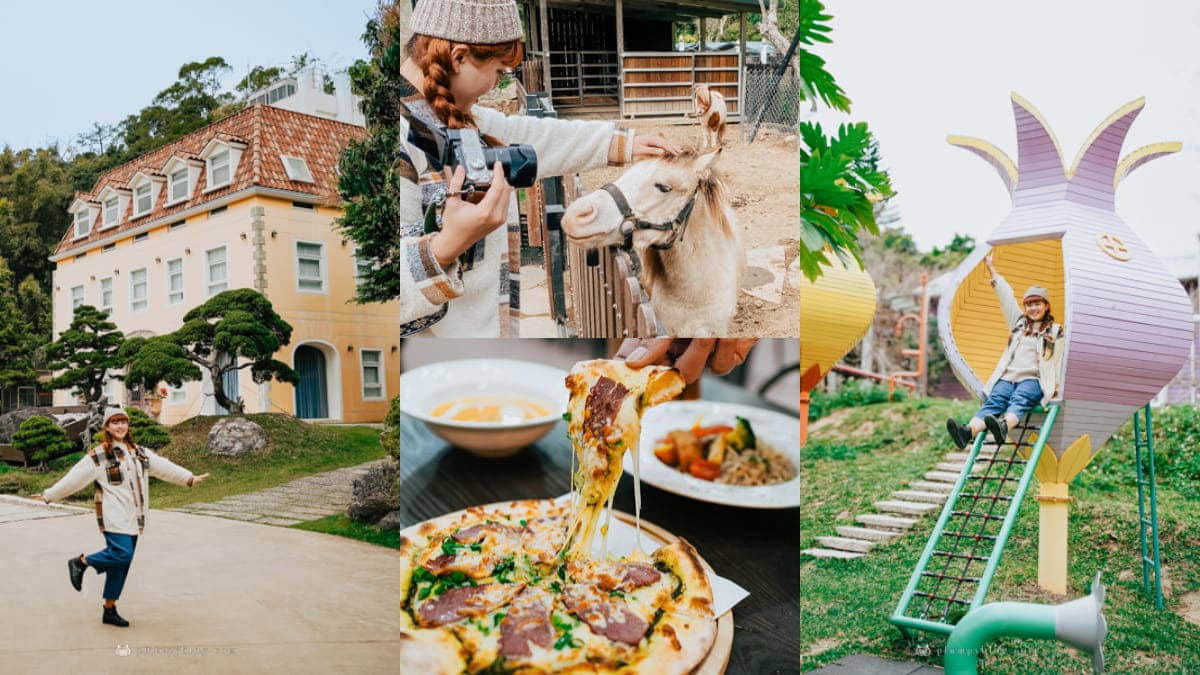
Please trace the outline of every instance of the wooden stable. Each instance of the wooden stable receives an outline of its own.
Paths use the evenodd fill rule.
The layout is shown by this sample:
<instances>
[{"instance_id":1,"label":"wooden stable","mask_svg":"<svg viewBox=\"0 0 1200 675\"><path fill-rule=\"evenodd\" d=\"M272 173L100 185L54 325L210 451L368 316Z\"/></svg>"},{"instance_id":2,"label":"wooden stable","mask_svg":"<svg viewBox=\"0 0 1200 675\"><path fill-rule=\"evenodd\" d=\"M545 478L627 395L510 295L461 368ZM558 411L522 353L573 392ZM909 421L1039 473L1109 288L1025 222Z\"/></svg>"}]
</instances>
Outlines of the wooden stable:
<instances>
[{"instance_id":1,"label":"wooden stable","mask_svg":"<svg viewBox=\"0 0 1200 675\"><path fill-rule=\"evenodd\" d=\"M529 40L522 70L524 87L531 91L549 91L556 110L580 113L609 113L625 118L687 114L693 111L692 90L696 84L707 84L726 98L731 120L739 119L742 101L747 12L758 10L758 0L520 0ZM708 51L702 43L698 52L676 52L674 48L673 23L698 19L703 29L709 19L736 14L739 21L739 47L737 51Z\"/></svg>"}]
</instances>

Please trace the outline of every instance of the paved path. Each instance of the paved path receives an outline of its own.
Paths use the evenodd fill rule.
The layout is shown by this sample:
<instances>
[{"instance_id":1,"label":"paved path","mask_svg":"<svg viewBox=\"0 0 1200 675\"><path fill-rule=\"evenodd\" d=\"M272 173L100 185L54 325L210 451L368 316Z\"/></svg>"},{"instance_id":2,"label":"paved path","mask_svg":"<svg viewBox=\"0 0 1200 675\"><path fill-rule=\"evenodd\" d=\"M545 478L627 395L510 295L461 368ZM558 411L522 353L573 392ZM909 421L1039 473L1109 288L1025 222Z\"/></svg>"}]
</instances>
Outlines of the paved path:
<instances>
[{"instance_id":1,"label":"paved path","mask_svg":"<svg viewBox=\"0 0 1200 675\"><path fill-rule=\"evenodd\" d=\"M941 675L944 671L937 667L914 662L903 662L887 660L868 654L855 654L839 660L819 669L807 671L811 675Z\"/></svg>"},{"instance_id":2,"label":"paved path","mask_svg":"<svg viewBox=\"0 0 1200 675\"><path fill-rule=\"evenodd\" d=\"M8 497L0 501L0 509L11 517L0 525L0 567L5 577L0 589L0 615L7 619L6 635L0 641L0 673L223 673L352 673L396 675L399 618L398 551L330 535L152 509L119 607L132 626L124 629L100 624L102 579L87 571L82 594L70 587L65 563L69 556L97 550L103 544L93 518L85 509L71 516L32 501Z\"/></svg>"},{"instance_id":3,"label":"paved path","mask_svg":"<svg viewBox=\"0 0 1200 675\"><path fill-rule=\"evenodd\" d=\"M287 526L345 512L351 500L353 481L372 467L387 460L377 460L363 464L318 474L257 492L231 496L212 503L194 503L170 510L273 525Z\"/></svg>"}]
</instances>

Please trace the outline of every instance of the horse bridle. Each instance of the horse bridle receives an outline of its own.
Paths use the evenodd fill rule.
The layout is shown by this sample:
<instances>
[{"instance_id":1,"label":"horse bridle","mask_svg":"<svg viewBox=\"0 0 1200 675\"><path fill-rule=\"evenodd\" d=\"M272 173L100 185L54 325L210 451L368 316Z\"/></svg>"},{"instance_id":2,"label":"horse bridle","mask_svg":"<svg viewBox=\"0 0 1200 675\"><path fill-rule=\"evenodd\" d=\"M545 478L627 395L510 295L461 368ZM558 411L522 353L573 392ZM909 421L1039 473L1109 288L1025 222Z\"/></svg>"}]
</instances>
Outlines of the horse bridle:
<instances>
[{"instance_id":1,"label":"horse bridle","mask_svg":"<svg viewBox=\"0 0 1200 675\"><path fill-rule=\"evenodd\" d=\"M697 200L699 189L694 192L680 212L669 222L657 223L646 221L635 214L620 189L613 182L605 185L601 189L610 195L623 218L618 228L624 238L621 248L628 252L633 251L633 233L638 230L653 230L673 233L666 243L651 244L652 248L659 250L668 250L683 236Z\"/></svg>"}]
</instances>

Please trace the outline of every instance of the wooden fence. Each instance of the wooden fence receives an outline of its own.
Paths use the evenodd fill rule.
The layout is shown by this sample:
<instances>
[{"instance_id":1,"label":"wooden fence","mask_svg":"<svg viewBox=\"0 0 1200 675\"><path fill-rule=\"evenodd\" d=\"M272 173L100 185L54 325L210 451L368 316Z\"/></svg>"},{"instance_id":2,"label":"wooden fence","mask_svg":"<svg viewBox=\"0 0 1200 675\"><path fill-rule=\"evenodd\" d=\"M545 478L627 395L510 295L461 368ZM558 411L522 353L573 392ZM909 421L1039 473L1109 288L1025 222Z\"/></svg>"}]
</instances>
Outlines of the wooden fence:
<instances>
[{"instance_id":1,"label":"wooden fence","mask_svg":"<svg viewBox=\"0 0 1200 675\"><path fill-rule=\"evenodd\" d=\"M689 113L694 112L693 89L696 84L705 84L726 98L730 119L740 119L743 84L739 53L735 52L707 52L701 53L679 52L628 52L623 55L621 116L630 117Z\"/></svg>"}]
</instances>

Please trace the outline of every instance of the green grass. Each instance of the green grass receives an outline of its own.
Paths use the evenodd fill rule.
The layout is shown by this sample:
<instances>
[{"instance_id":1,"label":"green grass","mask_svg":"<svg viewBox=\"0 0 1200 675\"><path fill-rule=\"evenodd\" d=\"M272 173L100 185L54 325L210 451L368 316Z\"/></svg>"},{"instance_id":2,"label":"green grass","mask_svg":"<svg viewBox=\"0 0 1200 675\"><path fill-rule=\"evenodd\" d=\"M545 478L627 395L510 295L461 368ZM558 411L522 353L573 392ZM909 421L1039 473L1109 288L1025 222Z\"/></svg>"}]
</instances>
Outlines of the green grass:
<instances>
[{"instance_id":1,"label":"green grass","mask_svg":"<svg viewBox=\"0 0 1200 675\"><path fill-rule=\"evenodd\" d=\"M363 427L335 427L309 424L281 414L253 414L245 416L263 427L270 440L268 448L260 453L239 458L210 456L205 449L208 432L219 417L211 416L191 418L169 428L173 442L160 450L160 454L198 474L212 473L207 481L193 489L152 479L151 504L154 508L172 508L196 502L213 502L232 495L252 492L283 484L310 475L382 458L386 454L379 442L379 430ZM49 473L38 473L13 467L0 476L0 491L27 496L44 490L64 475L69 464L60 461L52 464ZM82 490L74 496L74 501L91 503L91 490Z\"/></svg>"},{"instance_id":2,"label":"green grass","mask_svg":"<svg viewBox=\"0 0 1200 675\"><path fill-rule=\"evenodd\" d=\"M399 531L380 528L358 523L342 513L317 520L296 524L291 527L297 529L332 534L346 537L398 550L400 537Z\"/></svg>"},{"instance_id":3,"label":"green grass","mask_svg":"<svg viewBox=\"0 0 1200 675\"><path fill-rule=\"evenodd\" d=\"M1159 483L1159 507L1162 559L1167 586L1164 612L1158 612L1142 590L1131 424L1123 428L1071 485L1069 591L1068 597L1055 596L1037 588L1037 503L1027 495L986 600L1056 604L1085 594L1093 574L1101 570L1108 593L1104 610L1110 630L1104 647L1109 673L1184 672L1200 669L1200 627L1180 617L1180 596L1200 591L1200 492L1191 477L1197 451L1188 420L1191 410L1173 410L1156 416L1156 449L1164 460ZM857 514L875 511L870 505L929 470L951 446L943 425L948 414L963 419L973 412L973 404L927 399L846 409L834 414L811 434L803 456L802 548L816 545L815 537L835 534L834 525L850 525ZM801 647L805 671L863 651L889 659L912 660L940 665L945 639L922 632L910 643L888 622L936 519L926 515L910 533L854 561L801 560ZM1000 639L990 643L979 663L981 672L1090 673L1088 657L1055 641Z\"/></svg>"}]
</instances>

